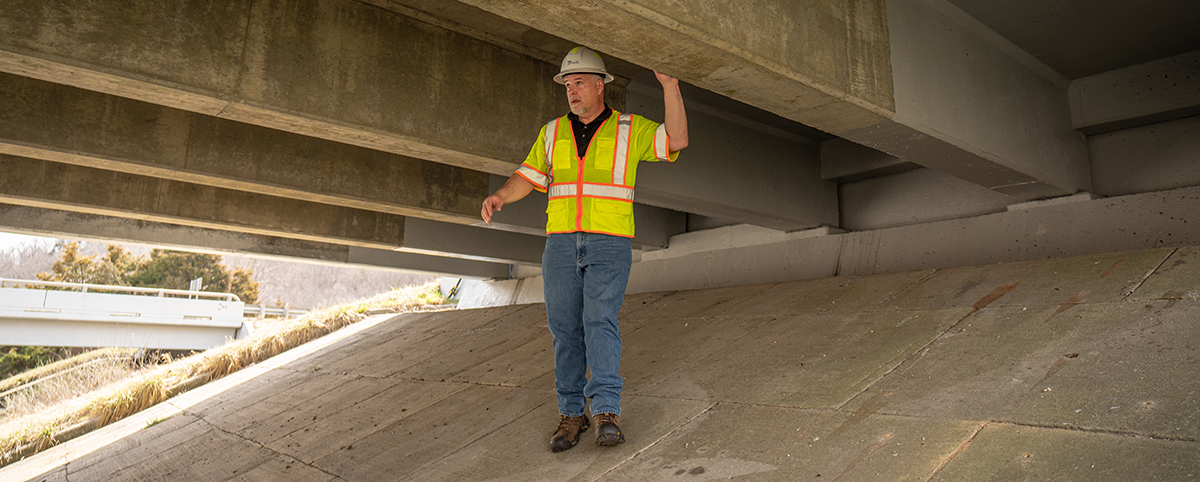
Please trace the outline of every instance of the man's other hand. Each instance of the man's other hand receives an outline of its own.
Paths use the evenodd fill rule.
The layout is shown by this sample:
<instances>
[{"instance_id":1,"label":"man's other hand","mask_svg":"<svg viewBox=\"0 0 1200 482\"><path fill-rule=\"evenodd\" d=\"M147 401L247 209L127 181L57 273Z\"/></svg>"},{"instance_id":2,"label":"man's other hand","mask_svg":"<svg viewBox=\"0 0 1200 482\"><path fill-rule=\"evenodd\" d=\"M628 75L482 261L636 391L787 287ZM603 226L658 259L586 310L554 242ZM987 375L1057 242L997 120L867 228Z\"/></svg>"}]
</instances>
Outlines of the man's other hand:
<instances>
[{"instance_id":1,"label":"man's other hand","mask_svg":"<svg viewBox=\"0 0 1200 482\"><path fill-rule=\"evenodd\" d=\"M491 218L494 213L501 211L504 201L499 195L494 194L484 199L482 205L481 216L485 222L489 225L491 224Z\"/></svg>"}]
</instances>

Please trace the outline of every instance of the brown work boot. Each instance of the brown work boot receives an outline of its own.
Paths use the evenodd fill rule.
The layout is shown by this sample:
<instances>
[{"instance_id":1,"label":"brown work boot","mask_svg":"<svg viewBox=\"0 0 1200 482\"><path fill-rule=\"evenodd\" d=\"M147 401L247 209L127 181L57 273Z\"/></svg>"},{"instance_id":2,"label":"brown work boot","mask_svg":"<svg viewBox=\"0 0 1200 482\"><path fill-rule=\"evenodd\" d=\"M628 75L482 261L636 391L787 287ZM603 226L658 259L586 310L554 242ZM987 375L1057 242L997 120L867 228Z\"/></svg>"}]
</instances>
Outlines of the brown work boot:
<instances>
[{"instance_id":1,"label":"brown work boot","mask_svg":"<svg viewBox=\"0 0 1200 482\"><path fill-rule=\"evenodd\" d=\"M556 453L567 450L573 447L578 443L581 433L587 430L590 426L589 418L585 415L575 417L561 416L560 422L552 437L550 444L551 451Z\"/></svg>"},{"instance_id":2,"label":"brown work boot","mask_svg":"<svg viewBox=\"0 0 1200 482\"><path fill-rule=\"evenodd\" d=\"M619 416L611 413L602 413L595 415L596 429L596 444L599 446L612 446L625 442L624 436L618 425L619 421Z\"/></svg>"}]
</instances>

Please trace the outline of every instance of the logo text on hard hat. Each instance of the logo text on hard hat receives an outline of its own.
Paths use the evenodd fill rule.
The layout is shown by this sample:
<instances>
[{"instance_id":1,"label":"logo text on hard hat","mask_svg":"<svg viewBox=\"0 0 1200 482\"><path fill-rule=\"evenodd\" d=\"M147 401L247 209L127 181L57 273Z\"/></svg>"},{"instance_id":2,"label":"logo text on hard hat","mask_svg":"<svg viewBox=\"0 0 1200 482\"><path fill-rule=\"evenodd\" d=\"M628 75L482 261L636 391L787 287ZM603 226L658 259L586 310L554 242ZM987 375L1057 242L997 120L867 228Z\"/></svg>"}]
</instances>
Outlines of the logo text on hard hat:
<instances>
[{"instance_id":1,"label":"logo text on hard hat","mask_svg":"<svg viewBox=\"0 0 1200 482\"><path fill-rule=\"evenodd\" d=\"M568 65L577 64L581 63L578 61L573 61L569 60L567 62Z\"/></svg>"}]
</instances>

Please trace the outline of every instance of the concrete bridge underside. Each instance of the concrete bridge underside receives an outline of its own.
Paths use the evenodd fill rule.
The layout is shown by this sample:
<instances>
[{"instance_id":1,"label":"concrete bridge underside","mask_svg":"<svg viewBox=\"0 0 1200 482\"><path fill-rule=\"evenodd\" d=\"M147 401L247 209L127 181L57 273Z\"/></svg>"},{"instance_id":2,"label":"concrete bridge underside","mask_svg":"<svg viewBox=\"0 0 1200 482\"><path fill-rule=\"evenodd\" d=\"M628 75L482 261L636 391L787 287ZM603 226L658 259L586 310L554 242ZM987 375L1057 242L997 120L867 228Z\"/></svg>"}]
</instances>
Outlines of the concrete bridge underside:
<instances>
[{"instance_id":1,"label":"concrete bridge underside","mask_svg":"<svg viewBox=\"0 0 1200 482\"><path fill-rule=\"evenodd\" d=\"M755 272L725 276L739 265L712 263L712 253L734 245L760 258L774 256L763 246L799 236L841 246L853 238L869 253L884 238L906 248L910 268L930 257L917 247L948 222L971 226L962 237L979 243L956 264L1200 243L1200 223L1174 223L1137 242L1043 236L1066 225L1089 234L1111 232L1116 219L1149 219L1161 210L1128 196L1163 194L1167 209L1194 212L1198 202L1181 189L1200 185L1200 5L1160 0L1133 9L1120 2L1023 2L1003 10L981 0L774 0L763 2L520 2L400 0L261 0L110 3L15 0L0 5L0 197L7 231L146 242L195 249L304 258L487 279L537 276L544 219L544 198L509 205L492 228L479 227L478 205L525 156L540 124L566 111L561 88L549 81L563 52L580 43L602 52L618 79L606 92L610 106L660 118L660 91L649 70L666 72L682 79L693 141L677 164L642 166L637 195L638 249L642 259L678 258L681 265L712 264L716 285L756 281ZM1045 215L1037 225L1005 226L1005 212L1072 203L1071 219ZM790 279L889 269L866 260L848 269L794 270ZM987 233L1040 237L1040 249L1024 250ZM656 270L654 280L663 289L691 274ZM1109 213L1115 203L1143 211Z\"/></svg>"}]
</instances>

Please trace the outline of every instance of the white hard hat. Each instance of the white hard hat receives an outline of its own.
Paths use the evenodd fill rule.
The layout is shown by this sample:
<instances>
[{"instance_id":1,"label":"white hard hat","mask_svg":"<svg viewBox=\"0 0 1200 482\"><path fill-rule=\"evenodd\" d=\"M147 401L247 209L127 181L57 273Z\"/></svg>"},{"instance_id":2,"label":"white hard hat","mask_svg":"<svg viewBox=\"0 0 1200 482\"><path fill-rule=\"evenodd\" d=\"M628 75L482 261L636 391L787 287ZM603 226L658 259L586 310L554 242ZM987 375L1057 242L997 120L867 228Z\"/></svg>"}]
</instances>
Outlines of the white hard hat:
<instances>
[{"instance_id":1,"label":"white hard hat","mask_svg":"<svg viewBox=\"0 0 1200 482\"><path fill-rule=\"evenodd\" d=\"M572 74L581 73L594 74L603 76L605 84L615 79L611 74L607 73L604 62L600 56L594 51L585 47L579 46L571 50L564 58L561 65L560 73L554 76L554 81L561 84L564 83L564 76Z\"/></svg>"}]
</instances>

